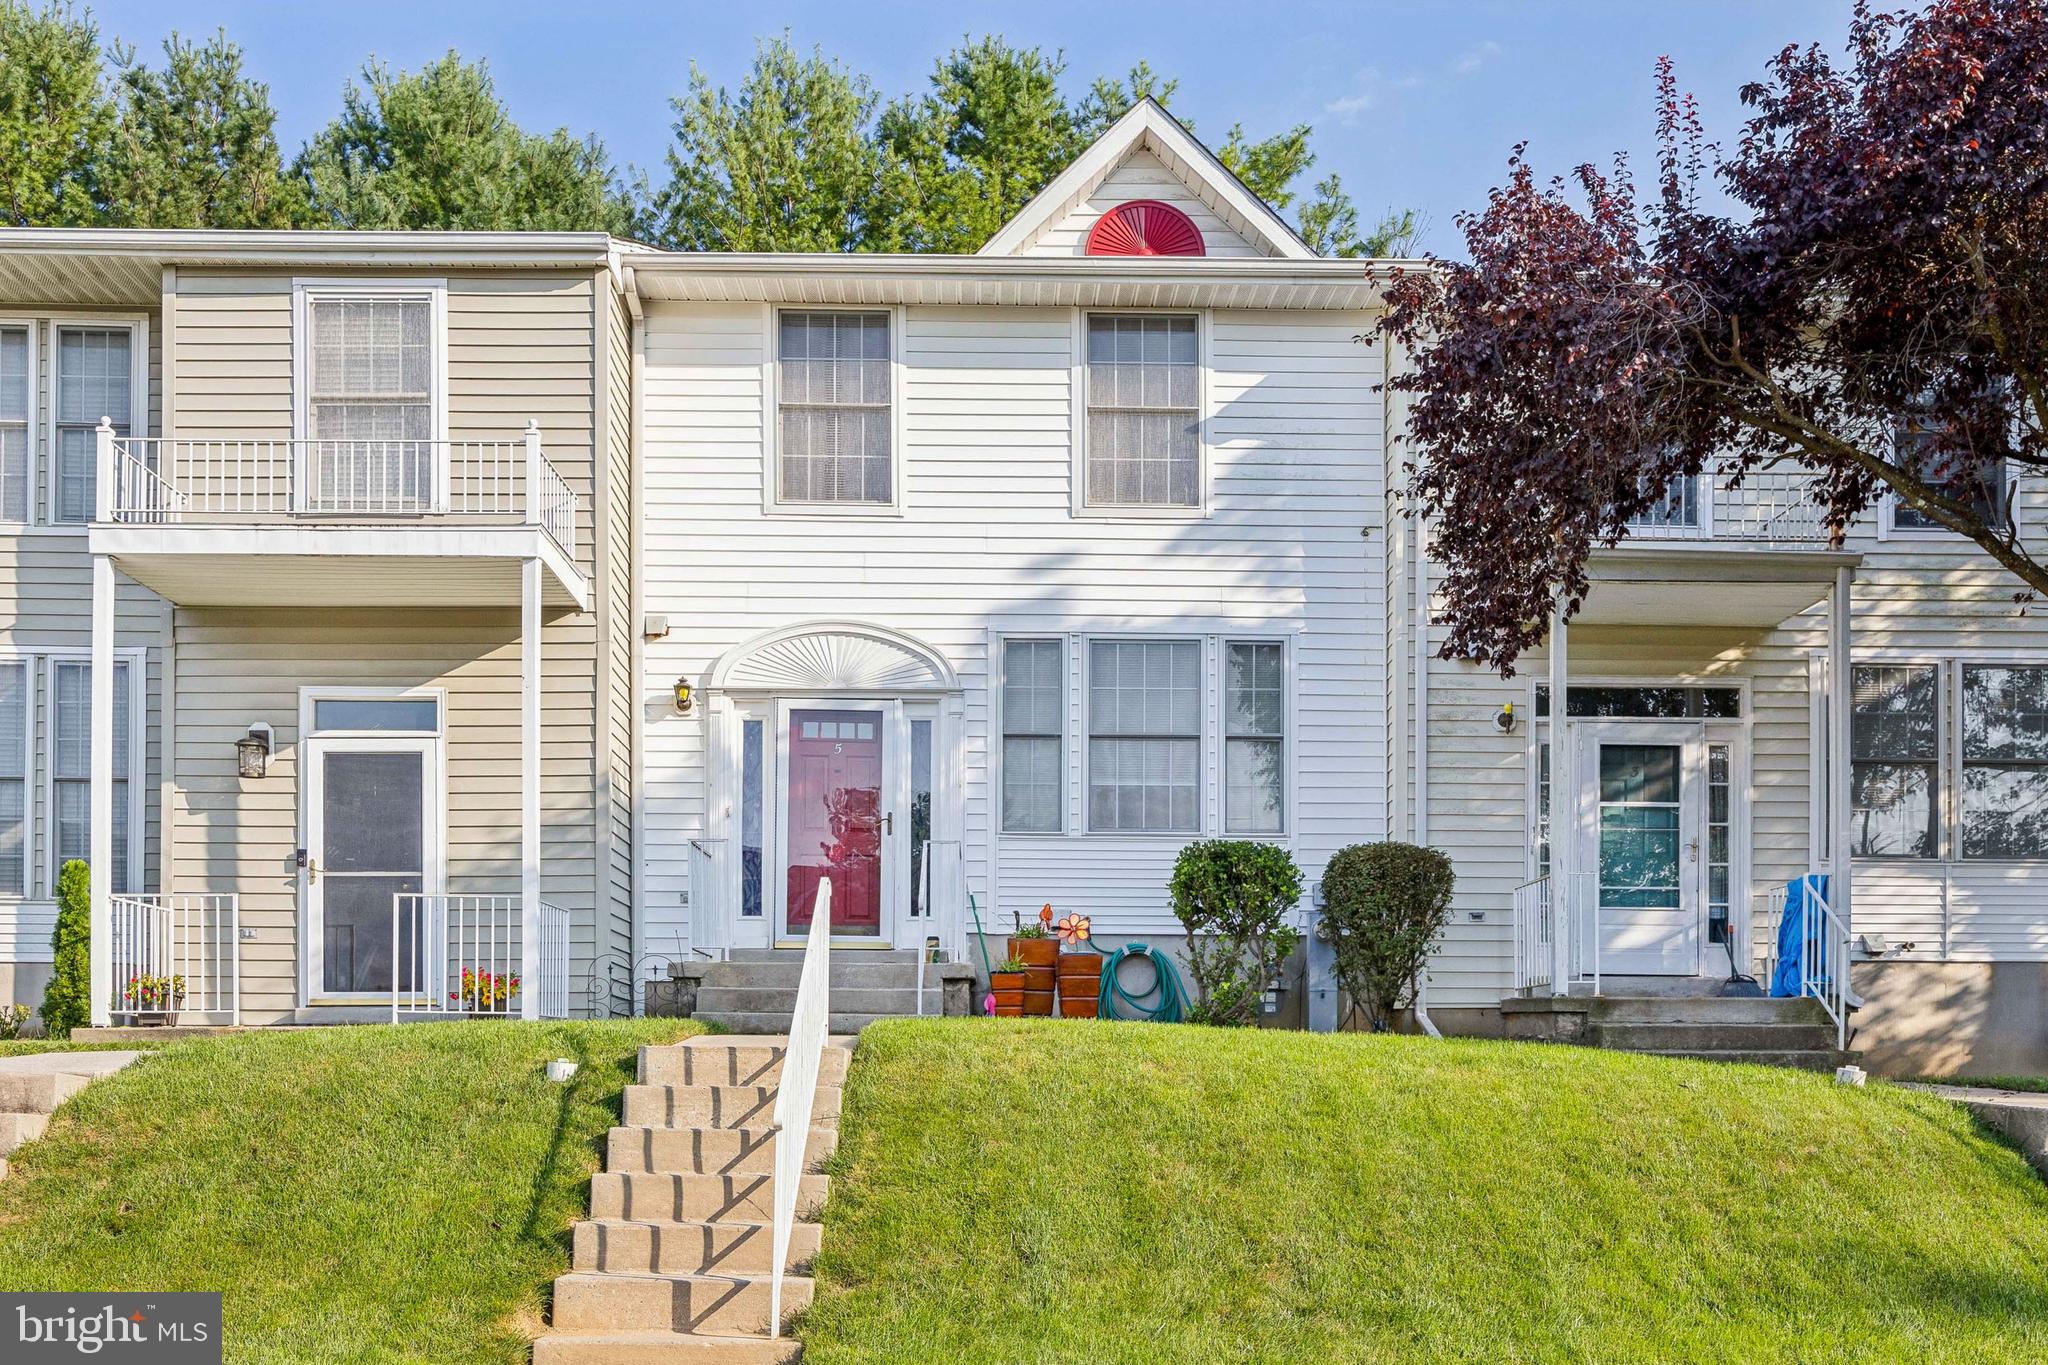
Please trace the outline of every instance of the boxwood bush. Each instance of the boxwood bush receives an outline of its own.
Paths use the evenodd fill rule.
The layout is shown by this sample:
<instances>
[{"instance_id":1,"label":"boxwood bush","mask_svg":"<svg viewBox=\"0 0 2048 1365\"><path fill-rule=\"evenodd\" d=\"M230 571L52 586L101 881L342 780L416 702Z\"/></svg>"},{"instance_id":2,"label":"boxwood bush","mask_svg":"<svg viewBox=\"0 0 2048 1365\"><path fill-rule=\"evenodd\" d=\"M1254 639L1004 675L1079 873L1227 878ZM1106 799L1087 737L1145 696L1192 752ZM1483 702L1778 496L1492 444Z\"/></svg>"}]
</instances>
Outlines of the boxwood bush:
<instances>
[{"instance_id":1,"label":"boxwood bush","mask_svg":"<svg viewBox=\"0 0 2048 1365\"><path fill-rule=\"evenodd\" d=\"M1455 879L1450 859L1438 850L1390 841L1345 847L1331 858L1322 881L1324 907L1317 934L1333 947L1337 977L1355 1006L1363 1011L1373 1032L1388 1030L1394 1013L1406 1002L1425 965L1429 948L1448 920Z\"/></svg>"},{"instance_id":2,"label":"boxwood bush","mask_svg":"<svg viewBox=\"0 0 2048 1365\"><path fill-rule=\"evenodd\" d=\"M1178 856L1169 885L1174 910L1187 934L1186 958L1196 994L1190 1021L1243 1026L1257 1022L1264 989L1300 941L1300 933L1285 921L1302 896L1302 874L1286 850L1274 844L1240 840L1202 840L1187 845Z\"/></svg>"}]
</instances>

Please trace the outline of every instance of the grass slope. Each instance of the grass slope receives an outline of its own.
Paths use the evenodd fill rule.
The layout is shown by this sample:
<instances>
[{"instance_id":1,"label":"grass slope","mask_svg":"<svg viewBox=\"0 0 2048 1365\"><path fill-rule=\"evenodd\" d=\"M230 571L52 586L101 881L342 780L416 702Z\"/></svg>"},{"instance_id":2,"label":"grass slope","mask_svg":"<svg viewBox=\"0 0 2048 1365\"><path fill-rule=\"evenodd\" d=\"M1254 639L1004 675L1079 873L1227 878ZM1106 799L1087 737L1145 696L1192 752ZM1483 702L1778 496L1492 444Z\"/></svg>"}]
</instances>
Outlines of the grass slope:
<instances>
[{"instance_id":1,"label":"grass slope","mask_svg":"<svg viewBox=\"0 0 2048 1365\"><path fill-rule=\"evenodd\" d=\"M1957 1106L1893 1087L1843 1088L1820 1076L1536 1045L1044 1021L900 1021L866 1031L853 1066L814 1305L800 1326L808 1362L1220 1361L2041 1359L2048 1355L2048 1192L2014 1152L1983 1136Z\"/></svg>"},{"instance_id":2,"label":"grass slope","mask_svg":"<svg viewBox=\"0 0 2048 1365\"><path fill-rule=\"evenodd\" d=\"M13 1176L0 1183L0 1287L10 1290L222 1289L229 1361L525 1362L551 1277L567 1268L566 1226L582 1214L602 1132L617 1120L620 1088L632 1079L636 1047L702 1030L684 1021L527 1024L487 1022L262 1032L178 1043L89 1088L63 1109L45 1139L21 1151ZM550 1086L541 1070L555 1056L584 1064L571 1086Z\"/></svg>"}]
</instances>

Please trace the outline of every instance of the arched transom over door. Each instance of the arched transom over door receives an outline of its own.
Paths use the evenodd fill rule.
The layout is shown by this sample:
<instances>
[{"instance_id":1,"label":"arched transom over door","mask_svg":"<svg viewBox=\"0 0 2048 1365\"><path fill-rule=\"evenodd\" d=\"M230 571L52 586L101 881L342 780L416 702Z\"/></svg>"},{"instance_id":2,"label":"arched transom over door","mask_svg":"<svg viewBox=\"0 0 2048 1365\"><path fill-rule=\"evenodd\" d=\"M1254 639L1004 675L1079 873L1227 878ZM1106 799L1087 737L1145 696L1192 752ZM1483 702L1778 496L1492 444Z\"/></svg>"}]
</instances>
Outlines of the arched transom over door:
<instances>
[{"instance_id":1,"label":"arched transom over door","mask_svg":"<svg viewBox=\"0 0 2048 1365\"><path fill-rule=\"evenodd\" d=\"M764 633L727 651L706 679L717 714L728 719L720 807L731 812L735 886L732 942L791 940L807 930L821 881L832 883L831 915L835 937L890 941L925 934L932 911L934 843L958 840L943 792L955 789L948 776L957 764L957 675L943 656L918 640L883 627L847 622L808 622Z\"/></svg>"}]
</instances>

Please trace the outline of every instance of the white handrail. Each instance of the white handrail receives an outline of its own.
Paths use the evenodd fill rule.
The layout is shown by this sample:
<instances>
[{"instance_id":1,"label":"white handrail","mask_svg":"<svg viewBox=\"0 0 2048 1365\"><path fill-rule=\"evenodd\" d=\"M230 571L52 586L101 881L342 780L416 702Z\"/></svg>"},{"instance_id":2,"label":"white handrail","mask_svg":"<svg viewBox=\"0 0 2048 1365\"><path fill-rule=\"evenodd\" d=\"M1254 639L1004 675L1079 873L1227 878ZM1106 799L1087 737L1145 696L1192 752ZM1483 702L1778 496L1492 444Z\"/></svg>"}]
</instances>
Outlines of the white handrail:
<instances>
[{"instance_id":1,"label":"white handrail","mask_svg":"<svg viewBox=\"0 0 2048 1365\"><path fill-rule=\"evenodd\" d=\"M780 1338L782 1325L781 1302L785 1266L808 1144L813 1103L829 1021L830 878L821 878L815 900L787 1045L782 1061L774 1112L775 1140L771 1261L771 1338Z\"/></svg>"},{"instance_id":2,"label":"white handrail","mask_svg":"<svg viewBox=\"0 0 2048 1365\"><path fill-rule=\"evenodd\" d=\"M1518 992L1552 993L1555 925L1552 877L1546 875L1526 882L1514 889L1513 896L1515 987Z\"/></svg>"},{"instance_id":3,"label":"white handrail","mask_svg":"<svg viewBox=\"0 0 2048 1365\"><path fill-rule=\"evenodd\" d=\"M392 897L391 942L392 946L391 1021L428 1016L517 1017L523 992L537 991L541 1018L568 1017L569 914L565 908L544 901L540 904L537 982L522 979L524 917L519 895L431 895L400 893Z\"/></svg>"},{"instance_id":4,"label":"white handrail","mask_svg":"<svg viewBox=\"0 0 2048 1365\"><path fill-rule=\"evenodd\" d=\"M1791 885L1796 890L1799 943L1799 996L1817 999L1836 1027L1838 1050L1847 1050L1850 983L1850 942L1847 929L1833 910L1817 876L1807 875ZM1779 964L1778 935L1773 935L1768 960L1767 990L1775 981Z\"/></svg>"},{"instance_id":5,"label":"white handrail","mask_svg":"<svg viewBox=\"0 0 2048 1365\"><path fill-rule=\"evenodd\" d=\"M118 1015L175 1015L181 1012L231 1016L230 1023L240 1023L238 895L233 894L113 895L110 900L111 1013Z\"/></svg>"}]
</instances>

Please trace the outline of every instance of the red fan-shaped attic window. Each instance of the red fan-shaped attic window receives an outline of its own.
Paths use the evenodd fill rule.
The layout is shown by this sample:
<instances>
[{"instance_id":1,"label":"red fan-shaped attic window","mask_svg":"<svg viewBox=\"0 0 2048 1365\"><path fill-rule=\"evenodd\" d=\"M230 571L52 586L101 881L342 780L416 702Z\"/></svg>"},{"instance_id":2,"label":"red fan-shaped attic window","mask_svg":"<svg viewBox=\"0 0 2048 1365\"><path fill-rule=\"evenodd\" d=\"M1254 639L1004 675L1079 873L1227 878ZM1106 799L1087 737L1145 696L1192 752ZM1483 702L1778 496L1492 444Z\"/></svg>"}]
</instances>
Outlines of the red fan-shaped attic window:
<instances>
[{"instance_id":1,"label":"red fan-shaped attic window","mask_svg":"<svg viewBox=\"0 0 2048 1365\"><path fill-rule=\"evenodd\" d=\"M1086 254L1097 256L1153 256L1162 255L1199 256L1206 254L1202 236L1188 215L1171 205L1155 200L1130 200L1101 214L1087 238Z\"/></svg>"}]
</instances>

